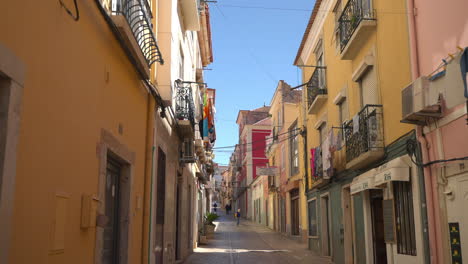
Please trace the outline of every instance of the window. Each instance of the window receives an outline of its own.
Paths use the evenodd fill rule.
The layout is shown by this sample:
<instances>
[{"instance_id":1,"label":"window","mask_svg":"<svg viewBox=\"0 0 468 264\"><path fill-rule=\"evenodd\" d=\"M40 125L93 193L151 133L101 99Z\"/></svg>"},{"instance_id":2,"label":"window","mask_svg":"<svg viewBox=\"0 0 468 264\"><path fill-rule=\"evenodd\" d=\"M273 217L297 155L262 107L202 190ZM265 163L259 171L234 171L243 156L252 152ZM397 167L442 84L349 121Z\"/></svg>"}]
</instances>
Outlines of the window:
<instances>
[{"instance_id":1,"label":"window","mask_svg":"<svg viewBox=\"0 0 468 264\"><path fill-rule=\"evenodd\" d=\"M320 146L326 138L327 137L326 132L326 123L324 123L326 122L322 123L318 129L319 134L319 138Z\"/></svg>"},{"instance_id":2,"label":"window","mask_svg":"<svg viewBox=\"0 0 468 264\"><path fill-rule=\"evenodd\" d=\"M17 148L18 134L21 117L21 113L15 110L11 111L16 106L22 105L24 79L26 75L25 70L25 64L13 53L7 48L0 43L0 82L0 217L0 233L2 237L9 237L12 229L12 217L14 205L13 203L15 195L15 182L17 167L16 156L17 158ZM9 250L8 243L0 243L0 263L8 263L7 254L2 254L3 252L7 253Z\"/></svg>"},{"instance_id":3,"label":"window","mask_svg":"<svg viewBox=\"0 0 468 264\"><path fill-rule=\"evenodd\" d=\"M282 107L281 107L278 112L278 122L277 127L278 125L278 131L282 131L281 130L283 123L283 118Z\"/></svg>"},{"instance_id":4,"label":"window","mask_svg":"<svg viewBox=\"0 0 468 264\"><path fill-rule=\"evenodd\" d=\"M395 211L396 230L397 240L397 250L398 254L400 254L416 256L416 243L415 238L414 219L414 215L413 200L412 193L411 182L402 182L394 181L393 184L394 193Z\"/></svg>"},{"instance_id":5,"label":"window","mask_svg":"<svg viewBox=\"0 0 468 264\"><path fill-rule=\"evenodd\" d=\"M309 220L308 218L309 224L309 236L317 236L317 212L316 214L317 208L316 203L316 199L315 199L308 201L308 212Z\"/></svg>"},{"instance_id":6,"label":"window","mask_svg":"<svg viewBox=\"0 0 468 264\"><path fill-rule=\"evenodd\" d=\"M290 158L290 165L291 163L290 170L290 175L292 176L298 173L299 171L299 165L298 144L298 136L299 134L297 128L297 124L296 122L290 127L289 132L289 148L290 154L289 152Z\"/></svg>"},{"instance_id":7,"label":"window","mask_svg":"<svg viewBox=\"0 0 468 264\"><path fill-rule=\"evenodd\" d=\"M182 80L184 80L184 54L181 46L180 50L180 54L179 69L179 78Z\"/></svg>"},{"instance_id":8,"label":"window","mask_svg":"<svg viewBox=\"0 0 468 264\"><path fill-rule=\"evenodd\" d=\"M348 121L349 115L348 110L348 106L346 98L345 98L341 100L342 101L338 104L339 110L339 120L341 126L347 119Z\"/></svg>"},{"instance_id":9,"label":"window","mask_svg":"<svg viewBox=\"0 0 468 264\"><path fill-rule=\"evenodd\" d=\"M334 8L333 11L335 18L335 23L334 36L337 50L340 50L340 40L339 23L339 19L341 15L342 9L342 2L341 0L337 0Z\"/></svg>"},{"instance_id":10,"label":"window","mask_svg":"<svg viewBox=\"0 0 468 264\"><path fill-rule=\"evenodd\" d=\"M324 66L324 65L323 44L321 39L320 39L315 49L316 63L317 66ZM325 88L325 72L324 70L320 68L316 68L317 71L319 71L318 80L318 85L321 89Z\"/></svg>"},{"instance_id":11,"label":"window","mask_svg":"<svg viewBox=\"0 0 468 264\"><path fill-rule=\"evenodd\" d=\"M363 107L368 104L378 104L377 84L376 79L375 70L373 67L369 67L367 70L359 80L360 91L360 95L361 107Z\"/></svg>"}]
</instances>

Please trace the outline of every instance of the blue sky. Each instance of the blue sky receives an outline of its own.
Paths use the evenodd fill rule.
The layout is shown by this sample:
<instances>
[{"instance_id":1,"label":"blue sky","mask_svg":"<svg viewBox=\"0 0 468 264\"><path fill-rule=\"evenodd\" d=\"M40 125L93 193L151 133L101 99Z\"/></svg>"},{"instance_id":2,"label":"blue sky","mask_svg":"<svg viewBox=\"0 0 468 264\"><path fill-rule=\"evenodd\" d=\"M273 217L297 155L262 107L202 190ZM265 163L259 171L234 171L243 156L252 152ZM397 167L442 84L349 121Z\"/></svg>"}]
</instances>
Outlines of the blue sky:
<instances>
[{"instance_id":1,"label":"blue sky","mask_svg":"<svg viewBox=\"0 0 468 264\"><path fill-rule=\"evenodd\" d=\"M218 3L210 3L210 8L214 61L205 72L206 80L209 87L216 89L216 126L217 136L216 147L235 145L238 141L238 128L235 122L239 110L245 110L254 109L269 104L277 84L279 80L284 80L293 86L301 83L299 69L292 65L294 60L314 4L314 0L293 0L289 1L271 0L218 0ZM228 163L231 149L215 152L215 161L223 165Z\"/></svg>"}]
</instances>

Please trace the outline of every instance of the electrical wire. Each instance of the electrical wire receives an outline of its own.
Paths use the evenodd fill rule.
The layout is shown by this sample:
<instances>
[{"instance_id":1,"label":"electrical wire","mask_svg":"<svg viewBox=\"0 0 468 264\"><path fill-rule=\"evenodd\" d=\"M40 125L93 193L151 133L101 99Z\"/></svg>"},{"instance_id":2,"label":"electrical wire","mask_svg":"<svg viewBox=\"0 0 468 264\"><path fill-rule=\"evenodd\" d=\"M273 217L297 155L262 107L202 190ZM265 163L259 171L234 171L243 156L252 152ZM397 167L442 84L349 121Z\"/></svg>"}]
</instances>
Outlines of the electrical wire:
<instances>
[{"instance_id":1,"label":"electrical wire","mask_svg":"<svg viewBox=\"0 0 468 264\"><path fill-rule=\"evenodd\" d=\"M269 10L288 11L297 11L310 12L313 10L309 9L290 8L271 7L261 6L248 6L238 5L222 4L218 4L218 5L226 7L242 8L247 9L258 9Z\"/></svg>"},{"instance_id":2,"label":"electrical wire","mask_svg":"<svg viewBox=\"0 0 468 264\"><path fill-rule=\"evenodd\" d=\"M273 144L276 144L281 143L286 141L298 135L299 135L299 133L291 136L289 136L287 137L277 141ZM243 151L246 153L248 153L259 150L266 149L266 146L260 146L254 149ZM245 165L250 165L254 166L254 164L247 164ZM224 166L228 166L230 165L226 165ZM266 163L268 163L267 161Z\"/></svg>"},{"instance_id":3,"label":"electrical wire","mask_svg":"<svg viewBox=\"0 0 468 264\"><path fill-rule=\"evenodd\" d=\"M217 147L211 148L214 150L225 149L234 148L238 146L240 147L241 146L253 144L257 142L261 142L266 140L269 139L273 139L281 135L288 134L294 131L301 130L300 128L296 128L291 130L290 130L286 132L278 134L274 136L270 137L265 137L264 139L252 141L250 142L239 144L228 146Z\"/></svg>"},{"instance_id":4,"label":"electrical wire","mask_svg":"<svg viewBox=\"0 0 468 264\"><path fill-rule=\"evenodd\" d=\"M256 56L252 49L248 47L247 51L248 55L252 58L253 62L261 69L266 76L267 77L276 84L277 84L278 80L269 72ZM239 37L234 39L239 40L239 44L244 44L244 43L240 41L244 39L249 39L245 37L233 27L230 26L231 23L227 23L229 24L227 25L231 27L231 32L235 32ZM226 22L230 22L228 18L221 10L217 4L214 5L218 8L217 9L221 14L223 18Z\"/></svg>"},{"instance_id":5,"label":"electrical wire","mask_svg":"<svg viewBox=\"0 0 468 264\"><path fill-rule=\"evenodd\" d=\"M75 12L75 16L72 12L63 2L62 0L59 0L60 5L64 8L67 13L76 21L78 21L80 17L79 10L77 2L77 0L73 0L74 2Z\"/></svg>"},{"instance_id":6,"label":"electrical wire","mask_svg":"<svg viewBox=\"0 0 468 264\"><path fill-rule=\"evenodd\" d=\"M241 5L219 4L219 3L215 5L218 5L224 7L232 8L251 9L275 10L278 11L295 11L308 12L312 12L313 10L312 9L290 8L275 7L265 6L255 6ZM413 14L413 12L409 12L404 10L393 10L395 11L387 10L387 11L380 9L374 9L376 13L391 14ZM331 8L329 9L318 9L317 12L326 13L334 13L333 9Z\"/></svg>"},{"instance_id":7,"label":"electrical wire","mask_svg":"<svg viewBox=\"0 0 468 264\"><path fill-rule=\"evenodd\" d=\"M431 161L427 163L421 163L414 160L413 158L416 154L416 152L418 145L417 141L413 139L409 139L406 143L406 148L412 162L419 167L425 167L440 163L443 163L457 161L463 161L468 160L468 156L456 158L449 159L437 160Z\"/></svg>"}]
</instances>

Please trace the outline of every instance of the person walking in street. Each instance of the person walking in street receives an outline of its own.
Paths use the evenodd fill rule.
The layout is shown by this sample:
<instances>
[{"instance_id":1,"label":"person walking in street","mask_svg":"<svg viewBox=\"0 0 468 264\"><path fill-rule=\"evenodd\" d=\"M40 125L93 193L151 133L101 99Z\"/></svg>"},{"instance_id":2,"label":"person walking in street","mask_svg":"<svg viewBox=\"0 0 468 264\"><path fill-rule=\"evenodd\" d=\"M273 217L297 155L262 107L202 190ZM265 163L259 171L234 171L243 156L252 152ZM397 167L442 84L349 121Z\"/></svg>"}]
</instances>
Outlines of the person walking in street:
<instances>
[{"instance_id":1,"label":"person walking in street","mask_svg":"<svg viewBox=\"0 0 468 264\"><path fill-rule=\"evenodd\" d=\"M215 214L217 211L217 204L215 201L213 205L214 210Z\"/></svg>"},{"instance_id":2,"label":"person walking in street","mask_svg":"<svg viewBox=\"0 0 468 264\"><path fill-rule=\"evenodd\" d=\"M237 226L239 226L241 214L240 211L242 210L238 209L235 215L237 219Z\"/></svg>"},{"instance_id":3,"label":"person walking in street","mask_svg":"<svg viewBox=\"0 0 468 264\"><path fill-rule=\"evenodd\" d=\"M229 215L229 204L226 204L225 207L226 215Z\"/></svg>"}]
</instances>

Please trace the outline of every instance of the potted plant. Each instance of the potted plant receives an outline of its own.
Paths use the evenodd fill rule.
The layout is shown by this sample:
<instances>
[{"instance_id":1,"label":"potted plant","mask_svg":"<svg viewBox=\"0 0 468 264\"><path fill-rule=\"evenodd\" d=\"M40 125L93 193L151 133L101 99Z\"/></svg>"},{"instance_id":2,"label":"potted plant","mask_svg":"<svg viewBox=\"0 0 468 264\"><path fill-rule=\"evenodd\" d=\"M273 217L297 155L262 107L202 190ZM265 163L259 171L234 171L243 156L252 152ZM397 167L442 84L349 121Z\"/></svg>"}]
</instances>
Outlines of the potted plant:
<instances>
[{"instance_id":1,"label":"potted plant","mask_svg":"<svg viewBox=\"0 0 468 264\"><path fill-rule=\"evenodd\" d=\"M200 227L198 233L199 231L199 244L203 245L207 244L207 238L203 229L203 227Z\"/></svg>"},{"instance_id":2,"label":"potted plant","mask_svg":"<svg viewBox=\"0 0 468 264\"><path fill-rule=\"evenodd\" d=\"M208 213L207 215L206 213L204 224L205 234L207 238L212 238L214 233L214 230L216 226L213 222L214 221L218 219L220 217L215 213Z\"/></svg>"}]
</instances>

